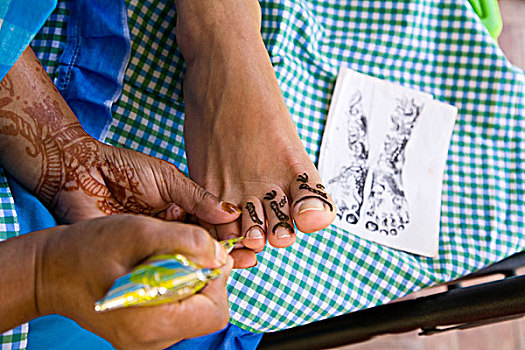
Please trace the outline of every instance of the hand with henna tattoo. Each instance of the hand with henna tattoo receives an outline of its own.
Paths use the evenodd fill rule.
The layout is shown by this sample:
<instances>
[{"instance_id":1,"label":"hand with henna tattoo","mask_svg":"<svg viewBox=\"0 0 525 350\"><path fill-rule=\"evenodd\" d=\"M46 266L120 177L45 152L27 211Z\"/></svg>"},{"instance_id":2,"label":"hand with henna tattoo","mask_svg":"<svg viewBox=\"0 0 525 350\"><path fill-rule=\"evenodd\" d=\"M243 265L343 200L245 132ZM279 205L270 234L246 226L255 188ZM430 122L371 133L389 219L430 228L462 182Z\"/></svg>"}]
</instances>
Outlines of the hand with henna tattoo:
<instances>
[{"instance_id":1,"label":"hand with henna tattoo","mask_svg":"<svg viewBox=\"0 0 525 350\"><path fill-rule=\"evenodd\" d=\"M0 146L11 151L0 154L0 164L14 177L37 196L54 214L59 221L66 223L102 216L123 213L141 214L160 217L167 220L183 220L187 212L207 222L215 224L228 223L238 218L240 211L236 206L219 200L187 178L173 164L140 153L103 144L87 134L52 83L31 50L27 49L0 85Z\"/></svg>"}]
</instances>

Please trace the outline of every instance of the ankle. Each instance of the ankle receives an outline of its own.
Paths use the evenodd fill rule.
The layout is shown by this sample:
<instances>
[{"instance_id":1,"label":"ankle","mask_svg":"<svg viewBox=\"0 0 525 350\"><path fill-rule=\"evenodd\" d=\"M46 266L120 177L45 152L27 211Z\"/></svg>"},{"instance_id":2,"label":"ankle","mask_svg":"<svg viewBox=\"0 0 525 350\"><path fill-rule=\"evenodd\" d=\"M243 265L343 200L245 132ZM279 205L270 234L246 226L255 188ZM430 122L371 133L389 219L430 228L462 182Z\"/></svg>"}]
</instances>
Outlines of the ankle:
<instances>
[{"instance_id":1,"label":"ankle","mask_svg":"<svg viewBox=\"0 0 525 350\"><path fill-rule=\"evenodd\" d=\"M214 51L228 51L236 47L242 46L244 42L248 43L256 40L260 40L261 12L258 0L203 0L199 1L189 0L175 0L177 11L177 21L176 32L177 42L183 56L187 62L202 56L207 56Z\"/></svg>"}]
</instances>

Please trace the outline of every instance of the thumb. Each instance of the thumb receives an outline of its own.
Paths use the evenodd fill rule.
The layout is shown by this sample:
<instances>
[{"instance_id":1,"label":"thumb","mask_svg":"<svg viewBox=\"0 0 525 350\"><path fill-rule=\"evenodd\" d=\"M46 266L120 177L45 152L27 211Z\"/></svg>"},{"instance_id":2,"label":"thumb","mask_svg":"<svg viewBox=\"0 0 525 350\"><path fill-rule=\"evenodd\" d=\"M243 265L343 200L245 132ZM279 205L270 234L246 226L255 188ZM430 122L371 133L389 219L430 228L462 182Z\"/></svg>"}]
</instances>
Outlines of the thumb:
<instances>
[{"instance_id":1,"label":"thumb","mask_svg":"<svg viewBox=\"0 0 525 350\"><path fill-rule=\"evenodd\" d=\"M172 181L167 181L167 186L168 196L172 202L180 206L188 213L195 216L202 221L212 224L220 224L232 222L238 218L242 211L234 204L220 200L215 196L198 185L179 171L176 167L171 166L171 174L165 178Z\"/></svg>"}]
</instances>

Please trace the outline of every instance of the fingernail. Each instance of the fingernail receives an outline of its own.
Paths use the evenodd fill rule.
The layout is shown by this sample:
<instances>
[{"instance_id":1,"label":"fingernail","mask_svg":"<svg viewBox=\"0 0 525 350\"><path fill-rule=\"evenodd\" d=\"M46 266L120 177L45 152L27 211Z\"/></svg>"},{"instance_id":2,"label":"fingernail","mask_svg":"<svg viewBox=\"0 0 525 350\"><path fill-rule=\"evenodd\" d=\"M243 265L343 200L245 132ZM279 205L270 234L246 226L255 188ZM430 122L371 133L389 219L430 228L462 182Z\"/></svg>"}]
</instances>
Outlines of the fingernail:
<instances>
[{"instance_id":1,"label":"fingernail","mask_svg":"<svg viewBox=\"0 0 525 350\"><path fill-rule=\"evenodd\" d=\"M277 238L281 239L285 238L289 238L292 237L291 232L287 229L283 227L280 227L276 229L275 234Z\"/></svg>"},{"instance_id":2,"label":"fingernail","mask_svg":"<svg viewBox=\"0 0 525 350\"><path fill-rule=\"evenodd\" d=\"M248 231L246 238L251 239L260 239L264 237L263 233L261 229L257 227L254 227Z\"/></svg>"},{"instance_id":3,"label":"fingernail","mask_svg":"<svg viewBox=\"0 0 525 350\"><path fill-rule=\"evenodd\" d=\"M225 201L221 202L221 206L222 210L230 214L239 214L242 212L240 208L233 204L228 202L223 202Z\"/></svg>"},{"instance_id":4,"label":"fingernail","mask_svg":"<svg viewBox=\"0 0 525 350\"><path fill-rule=\"evenodd\" d=\"M226 264L227 260L227 256L228 256L225 250L219 242L215 241L215 257L218 265L222 266Z\"/></svg>"},{"instance_id":5,"label":"fingernail","mask_svg":"<svg viewBox=\"0 0 525 350\"><path fill-rule=\"evenodd\" d=\"M298 213L300 214L309 211L320 211L325 210L324 203L321 201L317 199L311 198L301 201L298 205Z\"/></svg>"}]
</instances>

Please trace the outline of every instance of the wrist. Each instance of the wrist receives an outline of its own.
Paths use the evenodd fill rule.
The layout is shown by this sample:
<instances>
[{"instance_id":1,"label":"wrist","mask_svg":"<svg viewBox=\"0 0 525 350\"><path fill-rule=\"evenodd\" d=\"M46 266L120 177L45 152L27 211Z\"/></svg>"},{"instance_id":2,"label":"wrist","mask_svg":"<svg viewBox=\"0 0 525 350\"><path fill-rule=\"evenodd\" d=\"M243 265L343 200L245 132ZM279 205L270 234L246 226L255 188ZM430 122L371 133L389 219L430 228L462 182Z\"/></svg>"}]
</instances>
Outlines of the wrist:
<instances>
[{"instance_id":1,"label":"wrist","mask_svg":"<svg viewBox=\"0 0 525 350\"><path fill-rule=\"evenodd\" d=\"M38 272L40 264L40 258L45 239L45 231L38 231L40 232L29 233L0 243L0 266L2 266L2 274L0 274L0 313L0 333L42 315L40 308L38 296Z\"/></svg>"},{"instance_id":2,"label":"wrist","mask_svg":"<svg viewBox=\"0 0 525 350\"><path fill-rule=\"evenodd\" d=\"M60 257L55 256L54 252L60 243L60 237L67 226L57 226L49 229L33 233L32 234L40 236L36 240L34 270L34 290L35 308L39 317L51 314L62 314L60 306L63 306L64 302L61 291L64 289L61 281L63 277L58 272L60 264Z\"/></svg>"}]
</instances>

